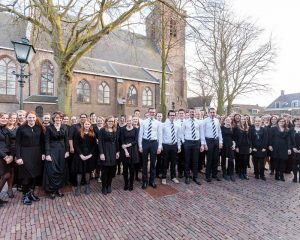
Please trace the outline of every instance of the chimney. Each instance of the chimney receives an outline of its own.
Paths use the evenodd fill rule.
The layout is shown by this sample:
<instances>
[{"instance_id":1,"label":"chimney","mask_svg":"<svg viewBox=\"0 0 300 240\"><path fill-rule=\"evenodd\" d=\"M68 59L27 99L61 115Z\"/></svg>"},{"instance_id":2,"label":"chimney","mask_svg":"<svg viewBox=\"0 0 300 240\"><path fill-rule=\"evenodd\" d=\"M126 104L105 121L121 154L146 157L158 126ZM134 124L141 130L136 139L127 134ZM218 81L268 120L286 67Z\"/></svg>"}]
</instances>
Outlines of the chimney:
<instances>
[{"instance_id":1,"label":"chimney","mask_svg":"<svg viewBox=\"0 0 300 240\"><path fill-rule=\"evenodd\" d=\"M281 96L284 96L285 92L284 94L284 90L281 90Z\"/></svg>"}]
</instances>

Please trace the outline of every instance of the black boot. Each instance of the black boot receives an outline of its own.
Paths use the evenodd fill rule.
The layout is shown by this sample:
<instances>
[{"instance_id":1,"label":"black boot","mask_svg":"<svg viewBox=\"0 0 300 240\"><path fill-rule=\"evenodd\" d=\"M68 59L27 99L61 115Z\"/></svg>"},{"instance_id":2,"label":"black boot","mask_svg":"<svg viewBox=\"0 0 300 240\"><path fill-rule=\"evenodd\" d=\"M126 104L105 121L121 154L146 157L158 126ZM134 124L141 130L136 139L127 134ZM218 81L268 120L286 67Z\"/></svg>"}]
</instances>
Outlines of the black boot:
<instances>
[{"instance_id":1,"label":"black boot","mask_svg":"<svg viewBox=\"0 0 300 240\"><path fill-rule=\"evenodd\" d=\"M24 194L21 200L24 205L31 205L32 203L32 202L29 196L30 195L29 191L28 193Z\"/></svg>"},{"instance_id":2,"label":"black boot","mask_svg":"<svg viewBox=\"0 0 300 240\"><path fill-rule=\"evenodd\" d=\"M111 185L108 185L107 188L107 193L111 193L112 192L112 188Z\"/></svg>"}]
</instances>

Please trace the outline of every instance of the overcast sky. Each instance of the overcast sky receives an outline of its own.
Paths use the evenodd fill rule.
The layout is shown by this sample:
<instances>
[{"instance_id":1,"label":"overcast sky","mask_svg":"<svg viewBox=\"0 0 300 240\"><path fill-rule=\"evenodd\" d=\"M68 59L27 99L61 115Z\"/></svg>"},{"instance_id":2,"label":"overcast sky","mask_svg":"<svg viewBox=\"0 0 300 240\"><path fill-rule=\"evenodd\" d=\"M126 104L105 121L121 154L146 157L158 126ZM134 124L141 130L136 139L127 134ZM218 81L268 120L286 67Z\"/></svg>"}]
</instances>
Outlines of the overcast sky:
<instances>
[{"instance_id":1,"label":"overcast sky","mask_svg":"<svg viewBox=\"0 0 300 240\"><path fill-rule=\"evenodd\" d=\"M281 90L285 90L285 93L291 93L300 92L300 79L299 75L300 65L300 14L300 0L288 0L284 1L280 0L230 0L234 9L237 10L235 12L243 16L250 16L255 20L257 24L267 30L269 35L271 32L278 49L277 52L278 56L276 62L275 71L269 74L268 78L273 88L273 90L266 94L254 94L248 97L244 97L235 102L240 103L258 104L264 106L266 106L279 95Z\"/></svg>"}]
</instances>

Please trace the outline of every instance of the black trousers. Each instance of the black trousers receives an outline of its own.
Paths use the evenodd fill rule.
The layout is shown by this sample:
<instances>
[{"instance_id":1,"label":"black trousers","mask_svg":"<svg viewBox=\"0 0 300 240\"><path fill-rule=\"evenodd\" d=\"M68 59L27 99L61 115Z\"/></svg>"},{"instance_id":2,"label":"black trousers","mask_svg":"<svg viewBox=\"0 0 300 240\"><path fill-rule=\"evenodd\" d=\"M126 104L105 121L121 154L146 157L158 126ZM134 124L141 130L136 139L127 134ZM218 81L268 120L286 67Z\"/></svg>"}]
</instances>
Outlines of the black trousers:
<instances>
[{"instance_id":1,"label":"black trousers","mask_svg":"<svg viewBox=\"0 0 300 240\"><path fill-rule=\"evenodd\" d=\"M205 161L206 151L201 152L199 153L199 157L198 170L199 172L204 169L205 163Z\"/></svg>"},{"instance_id":2,"label":"black trousers","mask_svg":"<svg viewBox=\"0 0 300 240\"><path fill-rule=\"evenodd\" d=\"M205 174L207 179L211 178L211 176L214 177L218 176L217 175L217 171L219 160L219 140L217 139L208 139L207 137L206 141L208 149L207 152L206 172Z\"/></svg>"},{"instance_id":3,"label":"black trousers","mask_svg":"<svg viewBox=\"0 0 300 240\"><path fill-rule=\"evenodd\" d=\"M130 186L133 186L134 176L135 171L136 167L135 169L135 164L131 164L126 162L123 162L123 173L125 186L128 186L128 182Z\"/></svg>"},{"instance_id":4,"label":"black trousers","mask_svg":"<svg viewBox=\"0 0 300 240\"><path fill-rule=\"evenodd\" d=\"M293 157L293 170L294 178L297 179L297 175L299 172L299 180L300 178L300 155L299 153L295 153Z\"/></svg>"},{"instance_id":5,"label":"black trousers","mask_svg":"<svg viewBox=\"0 0 300 240\"><path fill-rule=\"evenodd\" d=\"M178 155L177 171L179 175L183 175L184 174L185 164L185 154L184 143L181 143L181 151Z\"/></svg>"},{"instance_id":6,"label":"black trousers","mask_svg":"<svg viewBox=\"0 0 300 240\"><path fill-rule=\"evenodd\" d=\"M101 181L102 179L102 187L105 188L111 185L112 184L112 180L115 174L116 170L116 165L112 166L102 166Z\"/></svg>"},{"instance_id":7,"label":"black trousers","mask_svg":"<svg viewBox=\"0 0 300 240\"><path fill-rule=\"evenodd\" d=\"M230 175L230 176L234 175L234 160L235 159L231 158L222 157L221 159L221 163L222 171L223 175Z\"/></svg>"},{"instance_id":8,"label":"black trousers","mask_svg":"<svg viewBox=\"0 0 300 240\"><path fill-rule=\"evenodd\" d=\"M283 177L284 175L286 160L277 158L274 158L274 165L275 173L275 177Z\"/></svg>"},{"instance_id":9,"label":"black trousers","mask_svg":"<svg viewBox=\"0 0 300 240\"><path fill-rule=\"evenodd\" d=\"M155 167L157 154L158 145L158 142L155 140L148 141L148 140L143 139L142 141L143 155L142 153L143 160L142 177L142 181L148 183L148 156L150 153L150 177L149 182L154 184L156 175Z\"/></svg>"},{"instance_id":10,"label":"black trousers","mask_svg":"<svg viewBox=\"0 0 300 240\"><path fill-rule=\"evenodd\" d=\"M252 160L254 167L254 173L256 177L261 176L259 177L264 177L264 173L265 161L265 157L254 157L253 155Z\"/></svg>"},{"instance_id":11,"label":"black trousers","mask_svg":"<svg viewBox=\"0 0 300 240\"><path fill-rule=\"evenodd\" d=\"M185 158L185 168L184 173L185 171L185 177L189 177L190 175L190 170L192 170L193 176L193 178L198 178L198 167L200 148L200 140L196 141L194 141L186 140L184 144Z\"/></svg>"},{"instance_id":12,"label":"black trousers","mask_svg":"<svg viewBox=\"0 0 300 240\"><path fill-rule=\"evenodd\" d=\"M163 167L163 153L161 153L157 155L156 168L156 177L158 177L161 173L162 175Z\"/></svg>"},{"instance_id":13,"label":"black trousers","mask_svg":"<svg viewBox=\"0 0 300 240\"><path fill-rule=\"evenodd\" d=\"M163 144L163 165L162 178L166 178L167 172L169 168L169 165L171 165L170 167L170 171L171 179L175 178L176 177L176 173L175 169L177 158L177 153L178 149L177 144L171 145Z\"/></svg>"},{"instance_id":14,"label":"black trousers","mask_svg":"<svg viewBox=\"0 0 300 240\"><path fill-rule=\"evenodd\" d=\"M240 175L241 174L247 175L247 171L249 158L249 154L239 154L240 171Z\"/></svg>"}]
</instances>

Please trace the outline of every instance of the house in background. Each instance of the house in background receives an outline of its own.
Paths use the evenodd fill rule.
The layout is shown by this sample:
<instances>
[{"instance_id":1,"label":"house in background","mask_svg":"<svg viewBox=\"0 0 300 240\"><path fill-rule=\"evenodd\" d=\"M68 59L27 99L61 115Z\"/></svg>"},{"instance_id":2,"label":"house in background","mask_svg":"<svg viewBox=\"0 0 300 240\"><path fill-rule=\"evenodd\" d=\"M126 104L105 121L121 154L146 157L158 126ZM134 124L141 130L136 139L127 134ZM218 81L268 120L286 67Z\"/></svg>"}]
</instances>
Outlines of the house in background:
<instances>
[{"instance_id":1,"label":"house in background","mask_svg":"<svg viewBox=\"0 0 300 240\"><path fill-rule=\"evenodd\" d=\"M188 108L194 108L196 110L204 111L206 112L208 108L211 104L212 100L212 96L208 96L204 97L202 96L199 96L195 97L189 97L187 98L187 102Z\"/></svg>"},{"instance_id":2,"label":"house in background","mask_svg":"<svg viewBox=\"0 0 300 240\"><path fill-rule=\"evenodd\" d=\"M284 90L282 90L281 93L281 95L274 100L265 110L266 113L281 115L287 113L293 115L300 115L300 91L299 93L285 94Z\"/></svg>"},{"instance_id":3,"label":"house in background","mask_svg":"<svg viewBox=\"0 0 300 240\"><path fill-rule=\"evenodd\" d=\"M254 105L246 104L233 104L232 107L232 112L238 113L244 115L242 114L246 114L254 116L259 116L264 114L264 107L259 106L258 104Z\"/></svg>"}]
</instances>

